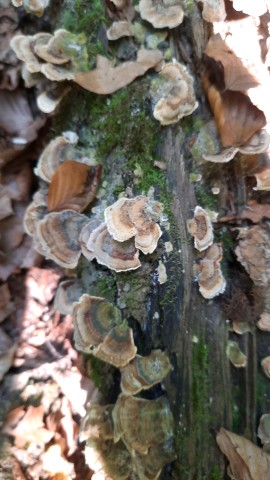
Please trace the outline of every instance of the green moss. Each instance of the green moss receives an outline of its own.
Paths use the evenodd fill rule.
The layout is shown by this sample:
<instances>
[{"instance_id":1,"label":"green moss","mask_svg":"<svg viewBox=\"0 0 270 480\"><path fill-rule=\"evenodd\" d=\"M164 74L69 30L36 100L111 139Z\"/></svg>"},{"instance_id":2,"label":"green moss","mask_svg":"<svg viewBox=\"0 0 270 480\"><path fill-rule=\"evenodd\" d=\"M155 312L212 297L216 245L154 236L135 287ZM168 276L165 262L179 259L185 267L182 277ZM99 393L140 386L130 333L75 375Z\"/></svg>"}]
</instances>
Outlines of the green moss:
<instances>
[{"instance_id":1,"label":"green moss","mask_svg":"<svg viewBox=\"0 0 270 480\"><path fill-rule=\"evenodd\" d=\"M116 296L117 292L115 280L113 277L110 277L106 276L105 278L101 278L97 280L93 286L93 293L94 295L103 297L109 301L114 303Z\"/></svg>"},{"instance_id":2,"label":"green moss","mask_svg":"<svg viewBox=\"0 0 270 480\"><path fill-rule=\"evenodd\" d=\"M84 33L87 39L86 44L89 57L89 67L93 68L95 64L95 58L97 54L104 54L104 49L97 37L99 28L102 23L109 22L105 15L104 6L100 0L91 0L91 3L87 0L73 0L75 1L64 0L61 10L61 15L57 23L58 28L64 28L73 33L80 34Z\"/></svg>"},{"instance_id":3,"label":"green moss","mask_svg":"<svg viewBox=\"0 0 270 480\"><path fill-rule=\"evenodd\" d=\"M221 472L219 467L218 466L214 466L211 471L209 477L208 475L207 480L223 480L224 477L222 472Z\"/></svg>"},{"instance_id":4,"label":"green moss","mask_svg":"<svg viewBox=\"0 0 270 480\"><path fill-rule=\"evenodd\" d=\"M216 210L218 206L218 201L217 196L213 195L212 193L208 193L206 187L201 184L199 182L194 185L196 195L197 203L202 207L207 209Z\"/></svg>"}]
</instances>

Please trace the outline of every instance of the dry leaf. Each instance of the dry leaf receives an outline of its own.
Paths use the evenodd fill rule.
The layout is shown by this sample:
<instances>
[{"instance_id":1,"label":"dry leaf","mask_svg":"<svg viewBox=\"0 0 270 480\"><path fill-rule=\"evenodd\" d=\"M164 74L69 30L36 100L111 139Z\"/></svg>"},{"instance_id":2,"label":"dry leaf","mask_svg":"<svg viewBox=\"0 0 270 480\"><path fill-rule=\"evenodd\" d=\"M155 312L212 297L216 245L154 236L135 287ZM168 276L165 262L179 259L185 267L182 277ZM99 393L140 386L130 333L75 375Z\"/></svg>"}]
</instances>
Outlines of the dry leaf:
<instances>
[{"instance_id":1,"label":"dry leaf","mask_svg":"<svg viewBox=\"0 0 270 480\"><path fill-rule=\"evenodd\" d=\"M217 442L220 448L229 460L230 464L228 471L230 478L234 480L269 480L270 476L270 456L251 442L245 438L237 435L222 428L217 435Z\"/></svg>"},{"instance_id":2,"label":"dry leaf","mask_svg":"<svg viewBox=\"0 0 270 480\"><path fill-rule=\"evenodd\" d=\"M136 61L131 61L125 62L115 67L113 66L113 62L102 56L98 55L96 63L96 69L88 72L74 74L74 81L82 87L89 91L99 94L110 94L124 87L132 82L136 77L144 75L148 69L153 68L162 61L162 53L158 50L149 50L141 49L138 52Z\"/></svg>"},{"instance_id":3,"label":"dry leaf","mask_svg":"<svg viewBox=\"0 0 270 480\"><path fill-rule=\"evenodd\" d=\"M210 81L221 91L227 90L238 91L244 91L259 85L259 82L248 71L241 61L222 39L220 34L216 34L210 38L205 53L204 63L207 70L209 70L211 77Z\"/></svg>"},{"instance_id":4,"label":"dry leaf","mask_svg":"<svg viewBox=\"0 0 270 480\"><path fill-rule=\"evenodd\" d=\"M268 204L259 204L254 200L250 200L247 204L242 210L239 216L240 219L246 219L250 220L254 223L258 223L264 218L270 218L270 205Z\"/></svg>"},{"instance_id":5,"label":"dry leaf","mask_svg":"<svg viewBox=\"0 0 270 480\"><path fill-rule=\"evenodd\" d=\"M43 418L44 412L44 407L41 405L38 407L29 406L24 416L13 429L11 425L7 425L4 429L5 432L14 437L14 442L16 447L22 448L28 443L32 443L44 444L50 441L54 434L53 432L49 432L44 426Z\"/></svg>"},{"instance_id":6,"label":"dry leaf","mask_svg":"<svg viewBox=\"0 0 270 480\"><path fill-rule=\"evenodd\" d=\"M210 83L209 78L205 75L203 78L203 83L207 94L208 100L216 122L222 145L225 147L237 147L247 142L252 136L266 125L266 121L264 113L260 110L250 101L249 97L241 92L229 91L220 92L214 85Z\"/></svg>"},{"instance_id":7,"label":"dry leaf","mask_svg":"<svg viewBox=\"0 0 270 480\"><path fill-rule=\"evenodd\" d=\"M74 469L73 463L68 462L62 455L61 451L61 447L56 444L49 447L45 453L41 455L41 460L43 465L43 469L50 474L50 476L59 474L63 474L63 479L69 479L73 472L73 467Z\"/></svg>"},{"instance_id":8,"label":"dry leaf","mask_svg":"<svg viewBox=\"0 0 270 480\"><path fill-rule=\"evenodd\" d=\"M60 211L70 209L77 212L82 212L95 197L98 186L98 182L101 175L101 166L95 167L86 165L86 164L71 160L67 160L58 167L49 186L48 193L48 209L50 212L55 211Z\"/></svg>"}]
</instances>

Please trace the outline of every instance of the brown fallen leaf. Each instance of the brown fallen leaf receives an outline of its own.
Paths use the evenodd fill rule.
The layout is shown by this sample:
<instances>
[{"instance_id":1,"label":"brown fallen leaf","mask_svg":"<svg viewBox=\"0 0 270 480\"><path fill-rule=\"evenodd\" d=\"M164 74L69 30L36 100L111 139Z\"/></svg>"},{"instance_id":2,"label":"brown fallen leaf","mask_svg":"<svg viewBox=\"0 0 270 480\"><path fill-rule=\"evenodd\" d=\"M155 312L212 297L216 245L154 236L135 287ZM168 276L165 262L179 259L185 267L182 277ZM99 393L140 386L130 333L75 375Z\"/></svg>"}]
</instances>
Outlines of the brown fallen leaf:
<instances>
[{"instance_id":1,"label":"brown fallen leaf","mask_svg":"<svg viewBox=\"0 0 270 480\"><path fill-rule=\"evenodd\" d=\"M74 468L73 463L67 461L62 455L61 448L59 445L56 444L49 447L47 451L41 455L42 466L45 471L49 473L50 477L56 478L60 478L63 480L68 480L73 477L74 472ZM56 474L62 474L62 476L60 477Z\"/></svg>"},{"instance_id":2,"label":"brown fallen leaf","mask_svg":"<svg viewBox=\"0 0 270 480\"><path fill-rule=\"evenodd\" d=\"M264 113L260 110L250 101L249 97L241 92L232 91L228 90L223 92L220 92L215 85L211 84L208 76L204 74L203 83L208 99L212 111L216 122L222 144L224 147L239 146L247 142L252 136L266 125L266 121Z\"/></svg>"},{"instance_id":3,"label":"brown fallen leaf","mask_svg":"<svg viewBox=\"0 0 270 480\"><path fill-rule=\"evenodd\" d=\"M9 284L5 283L4 284L0 286L0 323L6 318L13 312L15 308L14 304L11 300L11 297L8 285Z\"/></svg>"},{"instance_id":4,"label":"brown fallen leaf","mask_svg":"<svg viewBox=\"0 0 270 480\"><path fill-rule=\"evenodd\" d=\"M216 34L210 38L205 51L204 64L206 68L211 73L211 83L215 85L219 91L229 90L234 91L244 91L257 86L260 83L249 72L242 62L229 47L223 39L222 39L220 34Z\"/></svg>"},{"instance_id":5,"label":"brown fallen leaf","mask_svg":"<svg viewBox=\"0 0 270 480\"><path fill-rule=\"evenodd\" d=\"M48 193L48 210L56 212L64 210L70 209L79 213L83 211L94 199L98 186L98 182L101 175L101 166L95 167L71 160L65 160L57 169L49 186Z\"/></svg>"},{"instance_id":6,"label":"brown fallen leaf","mask_svg":"<svg viewBox=\"0 0 270 480\"><path fill-rule=\"evenodd\" d=\"M254 200L250 200L247 204L242 210L239 216L240 219L248 219L252 221L253 223L257 223L259 222L264 218L270 218L270 205L268 204L259 204Z\"/></svg>"},{"instance_id":7,"label":"brown fallen leaf","mask_svg":"<svg viewBox=\"0 0 270 480\"><path fill-rule=\"evenodd\" d=\"M18 423L14 429L11 424L6 424L3 430L10 435L14 437L14 442L15 446L19 448L23 448L26 444L31 442L40 444L45 444L49 442L55 434L46 429L43 420L44 411L44 407L41 405L37 407L29 406L24 416Z\"/></svg>"},{"instance_id":8,"label":"brown fallen leaf","mask_svg":"<svg viewBox=\"0 0 270 480\"><path fill-rule=\"evenodd\" d=\"M124 87L132 82L136 77L144 75L146 71L157 66L162 60L162 53L158 50L149 50L141 49L138 52L136 61L131 61L125 62L115 67L113 66L113 62L100 55L97 56L96 65L96 69L88 72L78 73L74 75L74 81L82 87L89 91L99 94L110 94Z\"/></svg>"},{"instance_id":9,"label":"brown fallen leaf","mask_svg":"<svg viewBox=\"0 0 270 480\"><path fill-rule=\"evenodd\" d=\"M221 428L216 438L219 447L229 460L230 464L228 470L228 474L232 480L269 480L270 476L270 456L261 449L245 438L237 435L231 432Z\"/></svg>"}]
</instances>

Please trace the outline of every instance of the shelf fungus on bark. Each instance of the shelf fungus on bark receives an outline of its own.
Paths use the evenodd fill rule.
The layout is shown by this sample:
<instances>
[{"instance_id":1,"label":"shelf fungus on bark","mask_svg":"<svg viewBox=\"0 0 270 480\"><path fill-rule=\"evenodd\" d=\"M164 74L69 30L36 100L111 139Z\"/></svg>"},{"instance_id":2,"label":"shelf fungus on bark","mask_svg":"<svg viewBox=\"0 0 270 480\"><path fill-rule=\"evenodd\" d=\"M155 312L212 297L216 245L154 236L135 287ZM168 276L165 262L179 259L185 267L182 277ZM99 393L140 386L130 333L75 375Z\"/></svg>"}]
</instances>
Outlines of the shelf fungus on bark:
<instances>
[{"instance_id":1,"label":"shelf fungus on bark","mask_svg":"<svg viewBox=\"0 0 270 480\"><path fill-rule=\"evenodd\" d=\"M12 0L12 2L13 6L18 7L23 6L26 11L27 12L36 16L40 17L44 14L44 9L48 7L50 0Z\"/></svg>"},{"instance_id":2,"label":"shelf fungus on bark","mask_svg":"<svg viewBox=\"0 0 270 480\"><path fill-rule=\"evenodd\" d=\"M73 303L78 301L83 294L83 288L79 280L74 278L72 278L63 281L59 284L54 298L54 308L59 311L62 315L72 314L73 308Z\"/></svg>"},{"instance_id":3,"label":"shelf fungus on bark","mask_svg":"<svg viewBox=\"0 0 270 480\"><path fill-rule=\"evenodd\" d=\"M184 13L181 0L140 0L139 7L140 14L142 19L146 20L150 23L156 28L160 29L161 28L174 28L181 24L184 18Z\"/></svg>"},{"instance_id":4,"label":"shelf fungus on bark","mask_svg":"<svg viewBox=\"0 0 270 480\"><path fill-rule=\"evenodd\" d=\"M270 378L270 356L266 356L268 357L263 358L261 362L261 365L264 372L267 377Z\"/></svg>"},{"instance_id":5,"label":"shelf fungus on bark","mask_svg":"<svg viewBox=\"0 0 270 480\"><path fill-rule=\"evenodd\" d=\"M47 209L47 203L43 196L38 191L34 195L33 200L28 206L25 211L23 222L24 230L29 236L34 237L35 235L37 224L48 212Z\"/></svg>"},{"instance_id":6,"label":"shelf fungus on bark","mask_svg":"<svg viewBox=\"0 0 270 480\"><path fill-rule=\"evenodd\" d=\"M50 212L55 211L55 212L69 209L74 211L80 213L93 201L96 195L101 174L101 166L96 167L87 165L78 161L70 160L66 160L56 170L51 180L48 190L48 209Z\"/></svg>"},{"instance_id":7,"label":"shelf fungus on bark","mask_svg":"<svg viewBox=\"0 0 270 480\"><path fill-rule=\"evenodd\" d=\"M71 269L77 266L81 253L81 248L79 242L79 236L83 227L88 220L86 216L77 213L71 210L65 210L61 212L53 212L46 215L43 219L38 222L36 229L35 239L42 249L41 253L45 255L45 257L55 261L60 266Z\"/></svg>"},{"instance_id":8,"label":"shelf fungus on bark","mask_svg":"<svg viewBox=\"0 0 270 480\"><path fill-rule=\"evenodd\" d=\"M258 433L257 435L260 439L262 443L269 453L270 439L270 414L265 414L263 415L262 415L259 422Z\"/></svg>"},{"instance_id":9,"label":"shelf fungus on bark","mask_svg":"<svg viewBox=\"0 0 270 480\"><path fill-rule=\"evenodd\" d=\"M120 310L115 306L111 304L103 298L98 297L94 297L84 294L79 301L74 304L73 315L75 345L77 349L86 353L91 353L101 359L119 368L124 366L128 363L135 357L137 349L134 344L133 335L132 331L122 319Z\"/></svg>"},{"instance_id":10,"label":"shelf fungus on bark","mask_svg":"<svg viewBox=\"0 0 270 480\"><path fill-rule=\"evenodd\" d=\"M113 22L111 26L109 28L106 33L108 39L112 41L117 40L123 37L132 36L134 36L133 35L130 22L126 21L116 21L118 22Z\"/></svg>"},{"instance_id":11,"label":"shelf fungus on bark","mask_svg":"<svg viewBox=\"0 0 270 480\"><path fill-rule=\"evenodd\" d=\"M117 442L121 439L123 441L131 455L138 453L146 456L151 447L156 447L172 440L173 436L173 419L168 400L165 396L152 400L148 400L131 396L126 396L121 394L118 398L112 413L114 425L114 441Z\"/></svg>"},{"instance_id":12,"label":"shelf fungus on bark","mask_svg":"<svg viewBox=\"0 0 270 480\"><path fill-rule=\"evenodd\" d=\"M138 355L125 367L121 371L121 391L126 395L134 395L143 390L149 389L153 386L160 382L165 378L172 368L168 357L166 353L159 350L153 350L150 355L145 357Z\"/></svg>"},{"instance_id":13,"label":"shelf fungus on bark","mask_svg":"<svg viewBox=\"0 0 270 480\"><path fill-rule=\"evenodd\" d=\"M197 2L201 2L203 7L202 14L203 19L211 23L224 21L226 17L226 12L224 0L197 0Z\"/></svg>"},{"instance_id":14,"label":"shelf fungus on bark","mask_svg":"<svg viewBox=\"0 0 270 480\"><path fill-rule=\"evenodd\" d=\"M141 195L132 199L122 198L109 207L106 208L104 214L106 225L111 236L118 242L124 242L134 237L135 243L135 247L140 250L145 254L151 253L156 249L158 241L162 233L162 232L159 226L156 222L160 219L162 212L162 205L158 202L152 201L145 196Z\"/></svg>"},{"instance_id":15,"label":"shelf fungus on bark","mask_svg":"<svg viewBox=\"0 0 270 480\"><path fill-rule=\"evenodd\" d=\"M122 242L115 241L108 231L106 224L102 222L99 224L93 220L87 224L82 231L80 237L80 241L82 248L83 255L90 261L95 258L99 264L103 265L117 272L134 270L140 267L141 265L139 258L139 250L135 247L133 239Z\"/></svg>"},{"instance_id":16,"label":"shelf fungus on bark","mask_svg":"<svg viewBox=\"0 0 270 480\"><path fill-rule=\"evenodd\" d=\"M198 106L195 95L193 84L193 79L184 65L183 65L175 61L163 65L159 74L159 78L152 83L151 93L154 103L154 109L153 116L163 125L169 125L178 122L183 117L192 114L193 112Z\"/></svg>"},{"instance_id":17,"label":"shelf fungus on bark","mask_svg":"<svg viewBox=\"0 0 270 480\"><path fill-rule=\"evenodd\" d=\"M203 251L213 244L213 229L211 220L208 214L204 209L199 206L195 206L194 215L193 219L189 219L187 222L187 227L188 231L194 238L194 245L197 250Z\"/></svg>"},{"instance_id":18,"label":"shelf fungus on bark","mask_svg":"<svg viewBox=\"0 0 270 480\"><path fill-rule=\"evenodd\" d=\"M205 253L203 258L200 261L197 267L198 275L199 290L203 297L207 299L211 299L220 294L224 292L226 287L226 282L223 276L221 269L220 263L223 255L222 248L221 244L213 244Z\"/></svg>"},{"instance_id":19,"label":"shelf fungus on bark","mask_svg":"<svg viewBox=\"0 0 270 480\"><path fill-rule=\"evenodd\" d=\"M247 363L247 357L240 349L237 343L233 341L228 341L226 347L226 354L231 363L237 368L242 368L246 367Z\"/></svg>"},{"instance_id":20,"label":"shelf fungus on bark","mask_svg":"<svg viewBox=\"0 0 270 480\"><path fill-rule=\"evenodd\" d=\"M99 94L111 94L129 84L136 78L145 74L148 69L157 67L162 62L162 53L158 50L152 50L140 49L138 51L136 61L127 61L115 66L112 61L101 55L97 55L96 62L96 69L86 72L75 73L74 77L74 81L82 87L89 91Z\"/></svg>"},{"instance_id":21,"label":"shelf fungus on bark","mask_svg":"<svg viewBox=\"0 0 270 480\"><path fill-rule=\"evenodd\" d=\"M67 132L66 135L59 136L49 142L39 158L35 172L39 177L47 182L51 182L52 178L55 173L57 169L64 161L73 156L73 147L77 144L78 140L78 136L73 132Z\"/></svg>"},{"instance_id":22,"label":"shelf fungus on bark","mask_svg":"<svg viewBox=\"0 0 270 480\"><path fill-rule=\"evenodd\" d=\"M110 404L106 405L92 404L88 409L85 416L82 420L80 427L80 435L79 433L80 443L91 438L98 438L102 439L107 440L113 439L113 427L112 410L114 406Z\"/></svg>"},{"instance_id":23,"label":"shelf fungus on bark","mask_svg":"<svg viewBox=\"0 0 270 480\"><path fill-rule=\"evenodd\" d=\"M261 449L245 438L237 435L223 428L221 428L217 435L216 439L220 449L228 459L230 463L228 470L228 474L231 479L262 480L266 480L269 478L270 464L270 456Z\"/></svg>"}]
</instances>

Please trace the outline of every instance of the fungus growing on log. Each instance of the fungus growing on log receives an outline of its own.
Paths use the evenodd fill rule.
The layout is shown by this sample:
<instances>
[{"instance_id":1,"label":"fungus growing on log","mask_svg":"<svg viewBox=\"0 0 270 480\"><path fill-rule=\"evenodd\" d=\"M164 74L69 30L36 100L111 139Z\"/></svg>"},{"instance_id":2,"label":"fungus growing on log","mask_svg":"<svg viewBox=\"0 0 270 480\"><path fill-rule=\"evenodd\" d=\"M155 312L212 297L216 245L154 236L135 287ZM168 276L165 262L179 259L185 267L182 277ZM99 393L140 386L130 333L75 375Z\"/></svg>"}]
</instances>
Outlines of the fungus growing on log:
<instances>
[{"instance_id":1,"label":"fungus growing on log","mask_svg":"<svg viewBox=\"0 0 270 480\"><path fill-rule=\"evenodd\" d=\"M203 7L202 14L203 19L211 23L218 22L225 20L226 16L226 12L224 0L198 0L196 1L202 3Z\"/></svg>"},{"instance_id":2,"label":"fungus growing on log","mask_svg":"<svg viewBox=\"0 0 270 480\"><path fill-rule=\"evenodd\" d=\"M261 362L261 365L264 372L267 377L270 378L270 356L265 357Z\"/></svg>"},{"instance_id":3,"label":"fungus growing on log","mask_svg":"<svg viewBox=\"0 0 270 480\"><path fill-rule=\"evenodd\" d=\"M39 177L47 182L51 182L52 179L58 167L67 159L72 157L73 147L78 141L78 137L75 133L71 132L66 132L68 134L57 137L50 142L44 150L39 158L35 172Z\"/></svg>"},{"instance_id":4,"label":"fungus growing on log","mask_svg":"<svg viewBox=\"0 0 270 480\"><path fill-rule=\"evenodd\" d=\"M106 440L113 439L113 424L112 413L113 405L104 405L94 404L89 407L84 418L83 419L80 426L80 442L90 439L88 438L97 438Z\"/></svg>"},{"instance_id":5,"label":"fungus growing on log","mask_svg":"<svg viewBox=\"0 0 270 480\"><path fill-rule=\"evenodd\" d=\"M115 241L109 233L105 223L98 225L92 221L86 225L81 234L80 239L83 255L91 261L95 258L98 263L118 272L138 269L141 265L139 258L139 252L135 245L133 240L129 240L122 242Z\"/></svg>"},{"instance_id":6,"label":"fungus growing on log","mask_svg":"<svg viewBox=\"0 0 270 480\"><path fill-rule=\"evenodd\" d=\"M146 196L142 195L132 199L122 198L116 202L111 206L106 208L104 214L106 225L111 236L118 242L124 242L134 237L135 243L135 247L140 250L145 254L151 253L156 249L158 240L162 234L162 232L159 226L156 222L160 218L162 211L162 207L160 203L154 201L150 201Z\"/></svg>"},{"instance_id":7,"label":"fungus growing on log","mask_svg":"<svg viewBox=\"0 0 270 480\"><path fill-rule=\"evenodd\" d=\"M77 279L72 278L63 281L59 284L54 298L54 308L59 311L62 315L72 314L73 308L73 303L78 302L80 298L83 294L83 287Z\"/></svg>"},{"instance_id":8,"label":"fungus growing on log","mask_svg":"<svg viewBox=\"0 0 270 480\"><path fill-rule=\"evenodd\" d=\"M165 28L169 28L171 29L176 27L182 23L184 16L184 12L182 6L182 2L179 0L140 0L139 7L140 14L142 19L147 21L153 25L156 29Z\"/></svg>"},{"instance_id":9,"label":"fungus growing on log","mask_svg":"<svg viewBox=\"0 0 270 480\"><path fill-rule=\"evenodd\" d=\"M240 349L237 343L233 341L228 341L226 347L226 354L231 363L232 363L234 367L238 368L242 368L246 367L247 363L247 357Z\"/></svg>"},{"instance_id":10,"label":"fungus growing on log","mask_svg":"<svg viewBox=\"0 0 270 480\"><path fill-rule=\"evenodd\" d=\"M99 297L95 297L84 294L78 302L74 303L73 315L75 345L77 349L86 353L91 353L101 359L119 368L123 367L135 357L137 349L134 344L133 335L132 331L128 326L126 322L122 320L121 311L103 298Z\"/></svg>"},{"instance_id":11,"label":"fungus growing on log","mask_svg":"<svg viewBox=\"0 0 270 480\"><path fill-rule=\"evenodd\" d=\"M124 443L131 454L139 453L143 455L147 455L149 448L154 447L162 443L165 443L171 440L173 436L173 419L167 398L163 396L153 400L148 400L131 396L126 396L122 394L118 397L112 413L114 425L114 441L117 442L121 439Z\"/></svg>"},{"instance_id":12,"label":"fungus growing on log","mask_svg":"<svg viewBox=\"0 0 270 480\"><path fill-rule=\"evenodd\" d=\"M39 17L43 16L44 10L45 8L49 6L50 0L12 0L12 3L14 7L18 7L23 6L27 13L33 14Z\"/></svg>"},{"instance_id":13,"label":"fungus growing on log","mask_svg":"<svg viewBox=\"0 0 270 480\"><path fill-rule=\"evenodd\" d=\"M259 437L261 441L264 446L269 445L270 445L270 414L265 414L261 416L259 423L258 432L257 436Z\"/></svg>"},{"instance_id":14,"label":"fungus growing on log","mask_svg":"<svg viewBox=\"0 0 270 480\"><path fill-rule=\"evenodd\" d=\"M133 35L130 22L126 21L120 21L116 22L113 22L109 29L107 30L106 35L107 33L107 38L112 41L114 40L118 40L120 38Z\"/></svg>"},{"instance_id":15,"label":"fungus growing on log","mask_svg":"<svg viewBox=\"0 0 270 480\"><path fill-rule=\"evenodd\" d=\"M79 214L71 210L65 210L61 212L55 212L47 214L42 220L38 222L36 229L35 239L42 248L42 252L45 256L45 257L55 261L60 266L71 269L76 267L81 254L81 249L79 241L80 232L87 221L87 217Z\"/></svg>"},{"instance_id":16,"label":"fungus growing on log","mask_svg":"<svg viewBox=\"0 0 270 480\"><path fill-rule=\"evenodd\" d=\"M153 114L156 119L160 121L161 125L169 125L178 122L183 117L191 114L197 108L198 104L196 100L193 84L193 79L184 65L183 65L175 61L164 65L159 73L159 78L153 84L151 93L154 103L154 110Z\"/></svg>"},{"instance_id":17,"label":"fungus growing on log","mask_svg":"<svg viewBox=\"0 0 270 480\"><path fill-rule=\"evenodd\" d=\"M162 60L162 53L158 50L150 50L140 49L137 54L137 60L125 62L115 67L114 67L113 62L105 57L98 55L96 61L96 68L88 72L76 73L74 75L74 81L82 87L89 91L99 94L111 94L129 84L136 78L145 74L148 69L156 67Z\"/></svg>"},{"instance_id":18,"label":"fungus growing on log","mask_svg":"<svg viewBox=\"0 0 270 480\"><path fill-rule=\"evenodd\" d=\"M188 231L194 238L194 245L197 250L202 251L206 249L213 244L213 229L211 220L208 214L204 209L199 206L195 206L194 215L193 219L187 220L187 227Z\"/></svg>"},{"instance_id":19,"label":"fungus growing on log","mask_svg":"<svg viewBox=\"0 0 270 480\"><path fill-rule=\"evenodd\" d=\"M198 267L198 276L199 290L203 297L207 299L211 299L220 294L224 292L226 287L226 282L223 276L220 265L221 260L223 255L222 248L220 244L213 244L206 252L204 256L200 261Z\"/></svg>"},{"instance_id":20,"label":"fungus growing on log","mask_svg":"<svg viewBox=\"0 0 270 480\"><path fill-rule=\"evenodd\" d=\"M125 367L121 371L121 390L126 395L134 395L140 392L140 391L148 389L160 382L164 379L172 368L168 357L166 353L159 350L153 350L150 355L145 357L138 355Z\"/></svg>"}]
</instances>

